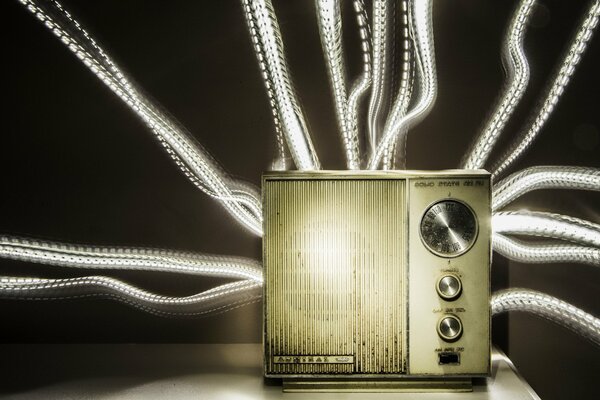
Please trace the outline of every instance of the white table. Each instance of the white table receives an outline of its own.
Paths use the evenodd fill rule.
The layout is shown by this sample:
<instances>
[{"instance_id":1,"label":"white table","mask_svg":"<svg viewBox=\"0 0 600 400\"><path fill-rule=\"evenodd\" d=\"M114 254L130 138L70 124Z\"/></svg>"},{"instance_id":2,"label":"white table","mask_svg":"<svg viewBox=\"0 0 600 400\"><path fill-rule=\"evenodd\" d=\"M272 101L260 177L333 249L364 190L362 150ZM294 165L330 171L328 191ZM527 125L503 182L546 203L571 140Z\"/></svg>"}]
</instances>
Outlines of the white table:
<instances>
[{"instance_id":1,"label":"white table","mask_svg":"<svg viewBox=\"0 0 600 400\"><path fill-rule=\"evenodd\" d=\"M529 385L519 376L510 360L502 354L493 352L492 377L475 381L473 393L282 393L281 386L266 386L263 381L261 365L262 361L261 346L257 344L96 344L43 345L17 344L13 345L0 345L0 363L1 369L0 398L5 399L232 399L241 400L266 399L414 399L419 400L448 399L465 399L469 400L498 399L514 400L539 399Z\"/></svg>"}]
</instances>

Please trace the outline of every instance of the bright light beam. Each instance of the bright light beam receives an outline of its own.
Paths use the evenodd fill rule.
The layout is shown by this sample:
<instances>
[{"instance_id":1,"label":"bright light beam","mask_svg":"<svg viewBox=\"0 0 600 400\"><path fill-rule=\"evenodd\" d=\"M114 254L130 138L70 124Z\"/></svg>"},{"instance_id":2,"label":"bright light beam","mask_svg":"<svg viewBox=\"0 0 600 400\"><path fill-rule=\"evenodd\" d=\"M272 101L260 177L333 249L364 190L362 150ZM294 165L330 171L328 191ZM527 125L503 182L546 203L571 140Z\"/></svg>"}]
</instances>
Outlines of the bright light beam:
<instances>
[{"instance_id":1,"label":"bright light beam","mask_svg":"<svg viewBox=\"0 0 600 400\"><path fill-rule=\"evenodd\" d=\"M262 267L261 262L240 257L222 256L154 249L123 247L107 247L69 244L3 235L0 238L0 258L80 269L121 270L144 271L158 272L240 279L246 279L262 282Z\"/></svg>"},{"instance_id":2,"label":"bright light beam","mask_svg":"<svg viewBox=\"0 0 600 400\"><path fill-rule=\"evenodd\" d=\"M500 234L493 235L493 250L511 260L526 263L540 264L545 263L579 263L593 266L600 267L600 248L565 244L547 243L543 244L535 243L531 243L509 238Z\"/></svg>"},{"instance_id":3,"label":"bright light beam","mask_svg":"<svg viewBox=\"0 0 600 400\"><path fill-rule=\"evenodd\" d=\"M358 139L358 127L350 121L347 106L348 102L347 89L346 69L342 39L342 18L339 0L316 0L316 7L319 32L334 102L334 106L339 130L341 134L343 147L345 152L347 168L351 170L360 169L360 163Z\"/></svg>"},{"instance_id":4,"label":"bright light beam","mask_svg":"<svg viewBox=\"0 0 600 400\"><path fill-rule=\"evenodd\" d=\"M503 43L502 60L507 76L501 93L494 111L485 122L482 130L463 160L461 168L466 169L479 169L483 167L510 117L514 111L524 94L530 77L529 66L524 52L523 45L525 33L536 0L521 0L511 20L509 28Z\"/></svg>"},{"instance_id":5,"label":"bright light beam","mask_svg":"<svg viewBox=\"0 0 600 400\"><path fill-rule=\"evenodd\" d=\"M396 139L397 135L405 129L408 129L423 120L433 107L437 94L437 82L435 62L432 21L432 0L415 0L413 3L413 12L415 36L414 40L418 77L419 75L419 92L418 97L414 106L405 116L401 118L386 131L378 145L375 153L369 162L368 168L374 170L378 168L387 147Z\"/></svg>"},{"instance_id":6,"label":"bright light beam","mask_svg":"<svg viewBox=\"0 0 600 400\"><path fill-rule=\"evenodd\" d=\"M492 214L492 223L493 233L545 237L574 242L580 245L589 246L600 247L600 225L577 218L554 213L523 211L512 211L508 212L497 212Z\"/></svg>"},{"instance_id":7,"label":"bright light beam","mask_svg":"<svg viewBox=\"0 0 600 400\"><path fill-rule=\"evenodd\" d=\"M546 189L566 189L600 191L600 169L588 167L556 166L535 166L516 172L494 185L492 196L492 211L496 211L500 209L530 191Z\"/></svg>"},{"instance_id":8,"label":"bright light beam","mask_svg":"<svg viewBox=\"0 0 600 400\"><path fill-rule=\"evenodd\" d=\"M362 62L362 71L360 76L353 82L348 99L347 109L348 121L348 125L351 132L358 132L359 128L358 116L360 103L370 87L372 82L371 42L371 36L368 17L363 0L354 0L353 4L358 27L361 46ZM359 168L361 160L359 158Z\"/></svg>"},{"instance_id":9,"label":"bright light beam","mask_svg":"<svg viewBox=\"0 0 600 400\"><path fill-rule=\"evenodd\" d=\"M219 200L234 217L256 235L262 235L260 194L243 183L235 181L225 173L207 151L200 146L185 129L163 112L160 107L143 95L110 58L71 15L57 1L41 2L30 0L18 0L57 37L110 89L126 103L148 126L186 176L198 187L208 194Z\"/></svg>"},{"instance_id":10,"label":"bright light beam","mask_svg":"<svg viewBox=\"0 0 600 400\"><path fill-rule=\"evenodd\" d=\"M292 85L288 66L286 62L281 34L275 13L270 0L241 0L252 41L257 44L254 49L264 49L257 52L257 57L267 91L272 90L272 101L277 113L277 118L280 123L293 159L297 167L302 170L313 170L320 169L320 164L311 140L305 118Z\"/></svg>"},{"instance_id":11,"label":"bright light beam","mask_svg":"<svg viewBox=\"0 0 600 400\"><path fill-rule=\"evenodd\" d=\"M498 291L493 294L491 302L492 314L495 316L510 311L518 311L531 313L551 321L568 329L590 341L600 347L600 320L592 315L564 301L543 293L531 290L516 288Z\"/></svg>"},{"instance_id":12,"label":"bright light beam","mask_svg":"<svg viewBox=\"0 0 600 400\"><path fill-rule=\"evenodd\" d=\"M390 126L396 124L407 112L410 102L412 94L412 81L411 77L413 72L411 65L411 44L409 28L411 24L409 20L408 0L403 0L401 3L401 13L403 37L401 46L402 50L400 65L400 82L397 96L391 106L391 109L384 126L384 132L388 130ZM383 158L383 169L394 169L397 161L397 167L403 169L406 167L406 139L407 129L404 129L399 132L397 137L393 144L387 148Z\"/></svg>"},{"instance_id":13,"label":"bright light beam","mask_svg":"<svg viewBox=\"0 0 600 400\"><path fill-rule=\"evenodd\" d=\"M114 278L102 276L88 276L79 278L59 279L51 279L11 277L0 277L0 299L15 300L58 300L92 298L98 298L114 300L152 314L164 317L200 317L219 314L260 300L262 292L261 283L250 280L239 281L222 285L194 295L183 297L175 297L158 295L141 289Z\"/></svg>"},{"instance_id":14,"label":"bright light beam","mask_svg":"<svg viewBox=\"0 0 600 400\"><path fill-rule=\"evenodd\" d=\"M543 102L536 112L536 116L528 126L524 127L510 146L508 150L504 153L491 169L492 173L492 178L496 179L503 175L511 164L519 158L530 146L552 113L570 81L587 47L588 43L592 37L600 16L600 0L593 0L583 22L571 43L568 52L555 76Z\"/></svg>"}]
</instances>

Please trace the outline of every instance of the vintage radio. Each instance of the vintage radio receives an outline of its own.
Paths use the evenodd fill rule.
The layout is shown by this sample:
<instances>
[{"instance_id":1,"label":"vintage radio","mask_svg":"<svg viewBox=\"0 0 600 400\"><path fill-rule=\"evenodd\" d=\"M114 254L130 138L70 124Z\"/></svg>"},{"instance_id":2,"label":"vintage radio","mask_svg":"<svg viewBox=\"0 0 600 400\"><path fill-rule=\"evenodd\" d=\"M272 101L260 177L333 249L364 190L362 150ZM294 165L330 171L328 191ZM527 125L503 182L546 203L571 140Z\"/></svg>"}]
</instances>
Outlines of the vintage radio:
<instances>
[{"instance_id":1,"label":"vintage radio","mask_svg":"<svg viewBox=\"0 0 600 400\"><path fill-rule=\"evenodd\" d=\"M482 170L449 170L443 171L335 171L266 173L263 178L264 236L264 372L266 378L282 378L285 391L390 391L471 390L471 378L488 375L490 367L490 292L489 281L491 242L490 174Z\"/></svg>"}]
</instances>

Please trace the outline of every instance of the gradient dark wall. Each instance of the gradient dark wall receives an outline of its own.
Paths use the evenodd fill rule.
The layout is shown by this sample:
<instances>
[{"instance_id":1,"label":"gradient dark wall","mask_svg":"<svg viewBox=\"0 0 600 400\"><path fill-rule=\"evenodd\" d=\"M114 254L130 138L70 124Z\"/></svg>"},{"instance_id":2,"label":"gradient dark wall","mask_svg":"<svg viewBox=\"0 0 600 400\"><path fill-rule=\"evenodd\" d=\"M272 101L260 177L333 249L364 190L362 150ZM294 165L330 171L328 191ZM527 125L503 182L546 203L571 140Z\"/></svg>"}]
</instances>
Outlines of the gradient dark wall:
<instances>
[{"instance_id":1,"label":"gradient dark wall","mask_svg":"<svg viewBox=\"0 0 600 400\"><path fill-rule=\"evenodd\" d=\"M3 119L0 152L0 232L82 243L160 247L260 258L261 241L239 227L219 205L198 191L183 177L143 124L36 20L14 0L0 2L3 58ZM162 103L232 174L258 185L272 158L274 131L265 93L238 1L65 1L64 3L147 92ZM503 80L499 46L516 1L437 0L434 18L440 96L431 115L410 133L408 163L414 169L455 168L496 97ZM0 338L4 342L260 342L261 305L249 306L218 317L196 320L163 320L111 302L90 300L73 302L0 302L3 323ZM565 398L574 389L573 399L592 396L592 383L600 368L600 350L564 329L530 316L516 314L496 320L495 341L499 342L542 398ZM574 80L533 147L514 168L543 164L600 166L600 38L594 38ZM274 1L286 44L287 56L324 168L343 169L342 151L337 134L312 1ZM506 138L517 132L535 104L587 5L587 1L542 0L525 40L532 73L530 88L507 131ZM522 265L494 257L494 287L519 286L541 290L564 299L600 316L598 272L585 265ZM548 191L527 195L509 207L563 212L599 222L600 196L596 193ZM193 293L218 284L217 280L138 273L106 273L161 293L180 295ZM57 277L76 276L83 273L0 259L0 274ZM360 65L353 20L345 21L350 74L355 77Z\"/></svg>"}]
</instances>

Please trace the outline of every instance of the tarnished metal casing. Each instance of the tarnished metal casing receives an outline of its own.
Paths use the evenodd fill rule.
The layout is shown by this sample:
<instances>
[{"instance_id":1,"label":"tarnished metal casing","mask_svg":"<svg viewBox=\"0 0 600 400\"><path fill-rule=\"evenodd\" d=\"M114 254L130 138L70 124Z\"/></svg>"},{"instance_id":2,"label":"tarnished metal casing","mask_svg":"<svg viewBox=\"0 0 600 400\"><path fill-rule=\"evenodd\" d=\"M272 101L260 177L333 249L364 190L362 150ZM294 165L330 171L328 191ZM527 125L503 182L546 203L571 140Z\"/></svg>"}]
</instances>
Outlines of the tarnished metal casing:
<instances>
[{"instance_id":1,"label":"tarnished metal casing","mask_svg":"<svg viewBox=\"0 0 600 400\"><path fill-rule=\"evenodd\" d=\"M482 170L447 170L443 171L359 171L274 172L263 175L264 236L263 241L264 284L264 372L266 377L300 378L385 379L468 377L488 375L490 363L490 267L491 229L490 174ZM428 211L438 202L465 204L473 213L477 226L468 249L453 255L443 255L428 248L420 226ZM439 327L446 316L456 317L462 325L460 336L450 341L442 338ZM456 298L442 297L437 287L441 278L450 275L459 279L461 290ZM450 222L448 229L450 239L454 228L459 233L461 227L452 227Z\"/></svg>"}]
</instances>

